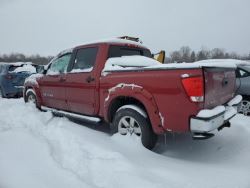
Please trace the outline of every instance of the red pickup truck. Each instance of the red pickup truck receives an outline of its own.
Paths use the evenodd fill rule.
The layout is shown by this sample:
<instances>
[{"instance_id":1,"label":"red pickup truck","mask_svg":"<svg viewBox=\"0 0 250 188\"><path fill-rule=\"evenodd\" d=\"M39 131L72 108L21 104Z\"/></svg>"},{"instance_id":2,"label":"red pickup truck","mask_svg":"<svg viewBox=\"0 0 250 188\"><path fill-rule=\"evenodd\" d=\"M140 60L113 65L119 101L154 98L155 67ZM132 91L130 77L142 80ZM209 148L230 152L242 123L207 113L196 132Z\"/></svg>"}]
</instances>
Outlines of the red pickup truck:
<instances>
[{"instance_id":1,"label":"red pickup truck","mask_svg":"<svg viewBox=\"0 0 250 188\"><path fill-rule=\"evenodd\" d=\"M235 96L235 67L221 67L214 64L207 65L191 64L175 64L165 65L153 60L150 50L139 43L126 40L118 40L102 41L84 45L62 52L54 58L44 70L42 74L33 75L25 81L24 96L25 102L35 102L38 108L73 117L82 118L91 121L99 121L103 120L109 123L113 132L123 135L134 135L140 137L142 143L146 148L151 149L156 145L157 135L169 132L189 132L193 133L194 138L207 138L214 135L210 132L219 129L230 126L229 119L233 117L237 112L237 106L241 100L240 96Z\"/></svg>"}]
</instances>

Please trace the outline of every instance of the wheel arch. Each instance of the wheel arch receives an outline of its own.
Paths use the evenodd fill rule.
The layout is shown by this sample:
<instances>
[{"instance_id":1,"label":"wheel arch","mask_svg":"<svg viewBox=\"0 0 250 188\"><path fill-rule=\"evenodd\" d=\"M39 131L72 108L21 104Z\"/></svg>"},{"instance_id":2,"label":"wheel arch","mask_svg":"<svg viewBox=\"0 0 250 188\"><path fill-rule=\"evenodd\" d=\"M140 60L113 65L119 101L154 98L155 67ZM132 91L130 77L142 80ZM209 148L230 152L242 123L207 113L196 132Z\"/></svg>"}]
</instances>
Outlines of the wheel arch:
<instances>
[{"instance_id":1,"label":"wheel arch","mask_svg":"<svg viewBox=\"0 0 250 188\"><path fill-rule=\"evenodd\" d=\"M164 133L164 130L161 123L161 117L160 119L158 108L153 96L147 91L141 87L127 86L122 86L124 87L119 87L114 89L108 90L110 91L104 103L104 118L107 122L112 123L114 116L118 109L125 105L135 105L144 110L151 124L153 130L156 134L160 134Z\"/></svg>"},{"instance_id":2,"label":"wheel arch","mask_svg":"<svg viewBox=\"0 0 250 188\"><path fill-rule=\"evenodd\" d=\"M37 104L39 108L41 105L41 103L42 101L40 92L38 88L31 86L25 86L24 91L23 89L23 94L25 102L27 102L27 100L26 95L28 91L32 91L35 95L37 100Z\"/></svg>"}]
</instances>

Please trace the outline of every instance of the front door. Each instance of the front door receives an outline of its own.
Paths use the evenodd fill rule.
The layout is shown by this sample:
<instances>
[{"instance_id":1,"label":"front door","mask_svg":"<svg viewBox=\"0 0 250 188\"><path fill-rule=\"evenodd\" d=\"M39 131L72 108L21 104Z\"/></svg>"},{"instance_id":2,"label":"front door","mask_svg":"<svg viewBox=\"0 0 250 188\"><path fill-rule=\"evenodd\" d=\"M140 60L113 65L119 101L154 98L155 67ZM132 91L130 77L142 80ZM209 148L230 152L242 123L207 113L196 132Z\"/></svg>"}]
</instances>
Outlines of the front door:
<instances>
[{"instance_id":1,"label":"front door","mask_svg":"<svg viewBox=\"0 0 250 188\"><path fill-rule=\"evenodd\" d=\"M96 84L96 80L94 76L94 71L93 71L98 49L97 47L89 47L87 48L81 48L76 50L75 52L73 64L71 69L68 73L66 77L66 96L69 109L72 112L88 115L93 115L95 110L96 99L95 94Z\"/></svg>"},{"instance_id":2,"label":"front door","mask_svg":"<svg viewBox=\"0 0 250 188\"><path fill-rule=\"evenodd\" d=\"M66 75L66 71L70 61L71 55L71 53L69 53L61 56L53 60L48 70L47 71L46 75L39 80L39 85L41 89L42 100L44 105L48 107L49 107L62 110L68 110L67 104L66 102L65 85Z\"/></svg>"}]
</instances>

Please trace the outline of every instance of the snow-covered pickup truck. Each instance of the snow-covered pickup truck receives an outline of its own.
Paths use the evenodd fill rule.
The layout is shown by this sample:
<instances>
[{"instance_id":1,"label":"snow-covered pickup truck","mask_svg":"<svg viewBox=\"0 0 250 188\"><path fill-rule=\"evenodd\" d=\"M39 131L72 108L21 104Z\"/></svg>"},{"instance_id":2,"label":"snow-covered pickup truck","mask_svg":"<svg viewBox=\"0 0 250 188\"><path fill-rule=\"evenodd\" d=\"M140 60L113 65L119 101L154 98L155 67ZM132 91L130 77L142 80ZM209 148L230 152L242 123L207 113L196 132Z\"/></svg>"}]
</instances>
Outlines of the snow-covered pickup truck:
<instances>
[{"instance_id":1,"label":"snow-covered pickup truck","mask_svg":"<svg viewBox=\"0 0 250 188\"><path fill-rule=\"evenodd\" d=\"M237 112L237 106L241 100L241 96L235 96L235 67L231 66L225 66L221 67L215 63L203 64L171 64L167 65L161 64L153 59L150 50L139 43L126 40L119 40L101 41L76 47L72 49L64 51L54 58L41 74L32 75L25 81L24 98L26 102L35 102L38 108L44 110L48 110L68 116L86 119L90 121L99 121L103 120L109 123L113 133L119 133L122 135L134 135L139 137L143 145L149 149L153 148L157 139L157 135L169 132L189 132L193 133L194 138L207 138L213 135L211 131L230 126L229 121Z\"/></svg>"}]
</instances>

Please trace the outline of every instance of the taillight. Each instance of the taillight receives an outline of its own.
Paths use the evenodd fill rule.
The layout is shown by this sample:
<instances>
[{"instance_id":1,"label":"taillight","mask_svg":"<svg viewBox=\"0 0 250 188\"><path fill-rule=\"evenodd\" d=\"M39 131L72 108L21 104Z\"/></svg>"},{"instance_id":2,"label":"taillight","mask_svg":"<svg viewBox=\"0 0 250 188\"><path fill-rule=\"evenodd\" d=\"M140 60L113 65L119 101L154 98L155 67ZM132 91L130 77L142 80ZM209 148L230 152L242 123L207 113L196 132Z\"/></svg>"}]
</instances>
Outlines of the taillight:
<instances>
[{"instance_id":1,"label":"taillight","mask_svg":"<svg viewBox=\"0 0 250 188\"><path fill-rule=\"evenodd\" d=\"M203 78L202 76L198 76L196 77L188 77L182 78L182 83L188 96L189 96L191 101L194 102L203 102L204 100L204 85Z\"/></svg>"},{"instance_id":2,"label":"taillight","mask_svg":"<svg viewBox=\"0 0 250 188\"><path fill-rule=\"evenodd\" d=\"M14 76L9 74L8 74L4 77L9 80L10 80L14 78Z\"/></svg>"}]
</instances>

